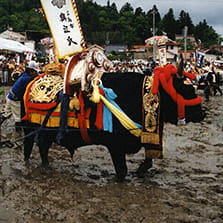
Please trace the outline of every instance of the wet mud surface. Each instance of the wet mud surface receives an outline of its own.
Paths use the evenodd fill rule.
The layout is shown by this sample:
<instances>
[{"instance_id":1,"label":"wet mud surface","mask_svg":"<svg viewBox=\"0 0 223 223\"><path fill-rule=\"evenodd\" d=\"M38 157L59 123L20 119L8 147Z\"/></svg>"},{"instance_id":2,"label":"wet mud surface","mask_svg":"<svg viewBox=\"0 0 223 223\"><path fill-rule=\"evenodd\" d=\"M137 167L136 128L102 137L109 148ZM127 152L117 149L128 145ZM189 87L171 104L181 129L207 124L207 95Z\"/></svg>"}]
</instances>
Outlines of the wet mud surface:
<instances>
[{"instance_id":1,"label":"wet mud surface","mask_svg":"<svg viewBox=\"0 0 223 223\"><path fill-rule=\"evenodd\" d=\"M212 96L211 101L202 103L208 112L205 120L200 123L189 123L184 126L177 126L165 123L164 132L164 159L154 160L154 165L148 172L145 178L138 178L135 172L144 157L143 148L139 153L127 157L127 163L129 171L125 182L117 183L114 179L115 174L109 153L104 146L88 146L79 148L75 155L74 161L71 161L67 150L57 145L53 146L49 152L50 168L46 170L40 167L40 159L37 146L34 147L31 159L27 166L23 161L23 147L11 148L0 146L0 223L54 223L58 222L71 223L148 223L223 223L223 96ZM9 120L1 126L1 141L13 137L14 131L12 124Z\"/></svg>"}]
</instances>

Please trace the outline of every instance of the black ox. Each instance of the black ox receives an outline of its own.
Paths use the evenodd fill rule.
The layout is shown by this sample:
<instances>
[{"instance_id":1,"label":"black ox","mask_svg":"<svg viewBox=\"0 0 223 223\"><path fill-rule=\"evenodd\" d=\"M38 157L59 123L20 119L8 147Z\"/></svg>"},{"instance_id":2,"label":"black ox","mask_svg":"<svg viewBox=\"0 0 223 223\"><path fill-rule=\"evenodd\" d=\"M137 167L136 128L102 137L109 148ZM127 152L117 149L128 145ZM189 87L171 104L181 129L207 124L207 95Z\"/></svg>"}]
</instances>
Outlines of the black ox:
<instances>
[{"instance_id":1,"label":"black ox","mask_svg":"<svg viewBox=\"0 0 223 223\"><path fill-rule=\"evenodd\" d=\"M113 162L116 174L117 180L123 180L127 173L126 154L136 154L143 146L148 147L153 146L149 144L148 145L142 144L140 138L133 135L121 125L119 121L113 115L113 132L111 133L97 129L94 124L95 122L95 107L97 106L86 97L85 100L85 106L92 106L92 111L90 117L90 129L87 130L89 137L93 144L99 144L104 145L107 147ZM104 73L101 80L104 87L113 89L117 96L116 102L129 117L136 123L142 124L142 87L145 76L138 73ZM43 167L49 165L48 154L49 149L53 142L58 142L58 131L55 131L55 128L43 128L38 133L38 145ZM161 88L161 120L160 127L162 131L163 121L169 121L175 124L177 117L176 105L165 92ZM68 128L60 139L60 144L68 149L71 155L72 156L77 148L87 144L82 137L80 131L73 131L73 128ZM194 122L201 121L203 117L200 104L199 106L191 106L191 108L186 108L186 122L192 121ZM24 138L24 156L25 162L29 160L32 150L35 135L31 133L31 136ZM146 156L146 159L139 168L139 170L144 171L152 166L152 159ZM188 92L184 92L185 99L189 94L189 98L197 96L191 88ZM25 136L34 130L31 128L24 128ZM26 123L30 127L37 126L36 124L30 123ZM174 83L178 84L180 83L176 82Z\"/></svg>"}]
</instances>

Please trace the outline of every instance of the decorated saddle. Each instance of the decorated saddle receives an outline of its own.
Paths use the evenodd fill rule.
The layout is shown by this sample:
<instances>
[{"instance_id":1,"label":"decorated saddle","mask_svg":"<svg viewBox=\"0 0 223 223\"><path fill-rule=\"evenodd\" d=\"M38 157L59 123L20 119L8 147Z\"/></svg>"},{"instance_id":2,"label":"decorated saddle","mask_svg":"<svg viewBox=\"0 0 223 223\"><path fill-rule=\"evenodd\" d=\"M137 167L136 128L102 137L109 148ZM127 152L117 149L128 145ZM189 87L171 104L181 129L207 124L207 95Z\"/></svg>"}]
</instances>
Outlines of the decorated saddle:
<instances>
[{"instance_id":1,"label":"decorated saddle","mask_svg":"<svg viewBox=\"0 0 223 223\"><path fill-rule=\"evenodd\" d=\"M60 125L61 99L62 101L64 81L63 77L56 75L46 74L42 74L35 78L27 87L24 97L24 102L26 114L23 118L23 120L27 120L33 123L42 124L48 112L51 110L52 112L47 121L46 126L49 127L59 127ZM79 128L78 121L78 117L76 110L68 108L68 114L67 126ZM88 119L86 118L87 122L88 123ZM89 126L87 123L87 128Z\"/></svg>"}]
</instances>

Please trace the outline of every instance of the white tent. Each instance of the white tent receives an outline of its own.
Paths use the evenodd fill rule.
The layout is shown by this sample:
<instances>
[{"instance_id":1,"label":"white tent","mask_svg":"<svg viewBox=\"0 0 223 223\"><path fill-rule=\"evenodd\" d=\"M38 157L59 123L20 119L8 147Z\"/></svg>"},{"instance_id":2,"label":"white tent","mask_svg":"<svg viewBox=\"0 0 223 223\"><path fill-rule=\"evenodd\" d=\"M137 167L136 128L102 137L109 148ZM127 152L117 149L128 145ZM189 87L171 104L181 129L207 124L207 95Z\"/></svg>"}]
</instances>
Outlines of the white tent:
<instances>
[{"instance_id":1,"label":"white tent","mask_svg":"<svg viewBox=\"0 0 223 223\"><path fill-rule=\"evenodd\" d=\"M5 30L4 32L0 33L0 37L5 39L16 40L14 41L24 42L25 40L25 36L17 32L15 32L11 30Z\"/></svg>"},{"instance_id":2,"label":"white tent","mask_svg":"<svg viewBox=\"0 0 223 223\"><path fill-rule=\"evenodd\" d=\"M17 41L6 39L0 37L0 50L6 50L20 53L29 52L34 52L34 51L23 44Z\"/></svg>"}]
</instances>

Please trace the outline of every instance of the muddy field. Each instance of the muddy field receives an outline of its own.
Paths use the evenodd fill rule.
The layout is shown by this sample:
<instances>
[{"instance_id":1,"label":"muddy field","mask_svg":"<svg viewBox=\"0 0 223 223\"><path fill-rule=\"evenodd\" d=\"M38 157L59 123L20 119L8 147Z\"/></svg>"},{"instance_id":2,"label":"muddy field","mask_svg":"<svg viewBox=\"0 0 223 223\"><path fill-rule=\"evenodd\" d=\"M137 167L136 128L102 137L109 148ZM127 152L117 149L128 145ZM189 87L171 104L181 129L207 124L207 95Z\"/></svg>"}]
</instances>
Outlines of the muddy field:
<instances>
[{"instance_id":1,"label":"muddy field","mask_svg":"<svg viewBox=\"0 0 223 223\"><path fill-rule=\"evenodd\" d=\"M181 127L165 123L164 132L164 159L154 161L154 165L145 178L137 178L135 172L144 156L143 148L138 154L128 157L128 163L129 173L124 183L115 183L114 178L114 169L109 154L104 146L91 146L79 148L75 155L75 160L71 161L68 153L65 149L55 145L50 151L50 169L46 171L40 168L40 159L37 148L35 146L29 166L23 162L23 152L21 147L14 148L0 147L0 223L54 223L58 222L71 223L192 223L223 223L223 217L223 96L212 96L210 102L204 102L203 105L206 109L207 113L205 120L200 123L190 123ZM10 120L1 126L1 140L14 137L14 129Z\"/></svg>"}]
</instances>

